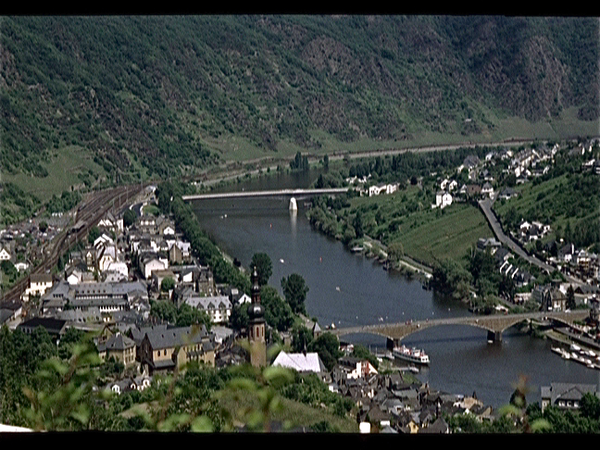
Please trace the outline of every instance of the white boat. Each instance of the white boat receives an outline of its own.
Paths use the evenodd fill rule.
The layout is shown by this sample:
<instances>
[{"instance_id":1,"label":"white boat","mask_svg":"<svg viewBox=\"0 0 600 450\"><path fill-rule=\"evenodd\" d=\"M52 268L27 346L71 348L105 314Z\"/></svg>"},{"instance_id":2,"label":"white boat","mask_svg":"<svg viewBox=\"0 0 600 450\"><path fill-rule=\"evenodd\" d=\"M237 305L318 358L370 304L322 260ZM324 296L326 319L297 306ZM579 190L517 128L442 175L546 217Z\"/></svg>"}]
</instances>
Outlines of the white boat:
<instances>
[{"instance_id":1,"label":"white boat","mask_svg":"<svg viewBox=\"0 0 600 450\"><path fill-rule=\"evenodd\" d=\"M409 348L403 345L393 349L392 353L394 357L403 360L418 364L422 364L426 365L430 363L429 357L423 350L414 348Z\"/></svg>"},{"instance_id":2,"label":"white boat","mask_svg":"<svg viewBox=\"0 0 600 450\"><path fill-rule=\"evenodd\" d=\"M567 359L568 360L572 358L571 353L568 351L560 347L551 347L551 350L556 353L560 355L563 359Z\"/></svg>"}]
</instances>

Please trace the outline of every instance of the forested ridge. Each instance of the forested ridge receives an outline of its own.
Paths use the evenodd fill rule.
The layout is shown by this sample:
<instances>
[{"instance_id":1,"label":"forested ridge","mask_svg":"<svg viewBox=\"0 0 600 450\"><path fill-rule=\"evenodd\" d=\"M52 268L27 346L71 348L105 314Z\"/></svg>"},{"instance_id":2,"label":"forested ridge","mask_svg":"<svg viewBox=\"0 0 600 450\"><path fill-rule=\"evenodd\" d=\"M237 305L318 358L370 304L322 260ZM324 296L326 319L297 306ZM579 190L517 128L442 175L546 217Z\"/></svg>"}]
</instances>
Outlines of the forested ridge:
<instances>
[{"instance_id":1,"label":"forested ridge","mask_svg":"<svg viewBox=\"0 0 600 450\"><path fill-rule=\"evenodd\" d=\"M500 118L514 117L533 122L561 120L568 109L572 119L594 123L599 119L598 76L598 22L595 18L555 17L452 16L192 15L180 16L5 16L0 19L0 161L5 192L25 191L4 204L36 203L30 196L60 196L65 189L89 189L101 183L129 182L178 176L195 176L220 162L262 156L291 156L297 151L325 153L329 146L365 142L399 146L433 132L463 141L492 136ZM7 207L3 213L14 220L21 216ZM565 127L569 133L578 134L574 127ZM56 178L70 176L59 185ZM526 138L520 128L514 133Z\"/></svg>"}]
</instances>

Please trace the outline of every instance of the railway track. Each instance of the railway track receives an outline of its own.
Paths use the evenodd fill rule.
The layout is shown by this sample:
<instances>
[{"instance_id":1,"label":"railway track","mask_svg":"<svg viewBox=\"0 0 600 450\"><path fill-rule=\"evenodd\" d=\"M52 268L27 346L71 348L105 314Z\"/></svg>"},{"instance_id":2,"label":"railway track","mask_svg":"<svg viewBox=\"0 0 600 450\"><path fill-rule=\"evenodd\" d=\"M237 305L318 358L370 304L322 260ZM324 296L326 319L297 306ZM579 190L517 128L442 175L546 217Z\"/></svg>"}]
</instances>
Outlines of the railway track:
<instances>
[{"instance_id":1,"label":"railway track","mask_svg":"<svg viewBox=\"0 0 600 450\"><path fill-rule=\"evenodd\" d=\"M72 228L64 229L54 240L51 245L51 250L43 262L32 269L29 276L21 280L2 296L0 302L7 303L19 301L23 293L29 285L31 275L47 273L57 264L60 257L74 244L85 237L93 226L110 210L117 211L123 207L143 189L145 185L136 185L134 186L121 186L93 193L79 206L76 216L75 223L82 222L83 226L75 232L71 232Z\"/></svg>"}]
</instances>

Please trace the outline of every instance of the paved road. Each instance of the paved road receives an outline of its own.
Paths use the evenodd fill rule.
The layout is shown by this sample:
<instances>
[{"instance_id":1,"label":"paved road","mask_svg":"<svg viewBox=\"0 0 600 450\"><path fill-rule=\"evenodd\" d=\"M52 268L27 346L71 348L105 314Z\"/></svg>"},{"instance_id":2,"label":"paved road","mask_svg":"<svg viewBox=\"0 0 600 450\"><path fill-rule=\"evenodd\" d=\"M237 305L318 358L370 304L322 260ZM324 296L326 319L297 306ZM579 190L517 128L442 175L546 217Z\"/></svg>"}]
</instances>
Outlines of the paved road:
<instances>
[{"instance_id":1,"label":"paved road","mask_svg":"<svg viewBox=\"0 0 600 450\"><path fill-rule=\"evenodd\" d=\"M335 150L328 152L314 154L306 153L307 158L312 161L319 160L327 153L330 161L345 159L353 159L400 154L409 152L420 153L437 151L454 150L461 148L488 147L517 146L534 142L530 139L510 139L499 142L467 142L455 144L399 148L359 151ZM236 163L227 163L222 165L219 170L214 173L207 173L202 177L193 177L186 181L195 181L205 186L215 185L223 181L233 180L248 175L256 175L269 169L274 172L280 166L286 167L289 162L294 159L294 155L288 155L283 157L277 157L267 156L240 161ZM254 164L255 169L246 169Z\"/></svg>"},{"instance_id":2,"label":"paved road","mask_svg":"<svg viewBox=\"0 0 600 450\"><path fill-rule=\"evenodd\" d=\"M489 199L479 201L480 207L498 240L505 245L516 254L522 257L530 263L535 265L550 273L557 269L553 266L548 264L529 254L516 242L509 236L505 234L495 214L492 209L493 202ZM567 275L568 280L575 284L582 284L581 280L575 278Z\"/></svg>"}]
</instances>

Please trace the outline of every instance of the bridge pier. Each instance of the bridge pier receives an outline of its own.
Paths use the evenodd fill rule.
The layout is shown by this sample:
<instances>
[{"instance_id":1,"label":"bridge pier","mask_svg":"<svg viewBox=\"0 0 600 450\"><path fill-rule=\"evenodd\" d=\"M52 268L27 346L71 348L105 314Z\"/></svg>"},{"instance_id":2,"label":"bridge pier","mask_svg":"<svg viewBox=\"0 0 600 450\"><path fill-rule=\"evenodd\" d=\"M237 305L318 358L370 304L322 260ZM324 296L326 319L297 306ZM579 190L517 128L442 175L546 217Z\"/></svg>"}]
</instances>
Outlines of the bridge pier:
<instances>
[{"instance_id":1,"label":"bridge pier","mask_svg":"<svg viewBox=\"0 0 600 450\"><path fill-rule=\"evenodd\" d=\"M488 330L487 336L488 342L499 343L501 343L502 339L502 332L500 331L495 332L490 330Z\"/></svg>"},{"instance_id":2,"label":"bridge pier","mask_svg":"<svg viewBox=\"0 0 600 450\"><path fill-rule=\"evenodd\" d=\"M388 337L387 336L386 346L387 350L393 350L393 348L400 345L400 339L396 339Z\"/></svg>"}]
</instances>

